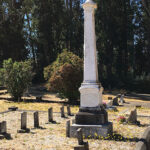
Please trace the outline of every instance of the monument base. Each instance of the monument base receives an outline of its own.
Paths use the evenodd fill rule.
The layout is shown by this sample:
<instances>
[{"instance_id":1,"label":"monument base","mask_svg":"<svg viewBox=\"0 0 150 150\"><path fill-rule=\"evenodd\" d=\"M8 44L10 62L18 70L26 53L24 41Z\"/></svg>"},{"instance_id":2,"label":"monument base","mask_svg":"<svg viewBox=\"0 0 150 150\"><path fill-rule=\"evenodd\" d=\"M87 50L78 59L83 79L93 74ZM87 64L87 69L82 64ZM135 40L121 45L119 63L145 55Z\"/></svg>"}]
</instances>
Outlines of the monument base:
<instances>
[{"instance_id":1,"label":"monument base","mask_svg":"<svg viewBox=\"0 0 150 150\"><path fill-rule=\"evenodd\" d=\"M80 107L79 111L75 117L75 122L70 127L70 137L76 137L76 135L77 129L81 128L82 130L82 132L85 138L94 138L107 137L112 134L113 130L113 126L111 122L108 122L108 116L107 112L104 108L103 106L99 106L101 107L89 108L82 108Z\"/></svg>"},{"instance_id":2,"label":"monument base","mask_svg":"<svg viewBox=\"0 0 150 150\"><path fill-rule=\"evenodd\" d=\"M106 123L108 124L98 125L86 125L72 124L70 127L70 137L76 137L77 129L81 128L82 130L83 136L86 138L91 138L98 139L102 137L110 137L108 136L112 135L113 129L112 123L110 122Z\"/></svg>"}]
</instances>

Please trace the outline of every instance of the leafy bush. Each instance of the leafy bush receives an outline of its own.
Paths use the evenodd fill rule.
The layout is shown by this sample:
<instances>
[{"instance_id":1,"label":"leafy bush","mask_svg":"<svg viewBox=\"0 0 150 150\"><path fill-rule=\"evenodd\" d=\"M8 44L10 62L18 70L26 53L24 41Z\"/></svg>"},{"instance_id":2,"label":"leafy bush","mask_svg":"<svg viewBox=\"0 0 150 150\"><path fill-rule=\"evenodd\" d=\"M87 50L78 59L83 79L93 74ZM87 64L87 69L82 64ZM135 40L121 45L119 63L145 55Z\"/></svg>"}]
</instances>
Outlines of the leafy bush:
<instances>
[{"instance_id":1,"label":"leafy bush","mask_svg":"<svg viewBox=\"0 0 150 150\"><path fill-rule=\"evenodd\" d=\"M61 97L64 98L69 98L67 99L73 102L79 98L79 93L78 88L79 88L82 81L83 71L83 61L77 56L71 52L65 50L60 54L59 54L55 62L51 63L53 64L49 66L44 69L44 76L47 81L48 79L47 85L48 89L54 92L58 92Z\"/></svg>"},{"instance_id":2,"label":"leafy bush","mask_svg":"<svg viewBox=\"0 0 150 150\"><path fill-rule=\"evenodd\" d=\"M4 60L3 65L3 67L0 72L0 79L4 81L3 82L4 85L7 89L9 93L10 93L14 100L16 100L20 101L21 99L21 97L27 88L31 83L32 79L32 72L31 61L17 62L13 62L12 59L7 59L9 60Z\"/></svg>"}]
</instances>

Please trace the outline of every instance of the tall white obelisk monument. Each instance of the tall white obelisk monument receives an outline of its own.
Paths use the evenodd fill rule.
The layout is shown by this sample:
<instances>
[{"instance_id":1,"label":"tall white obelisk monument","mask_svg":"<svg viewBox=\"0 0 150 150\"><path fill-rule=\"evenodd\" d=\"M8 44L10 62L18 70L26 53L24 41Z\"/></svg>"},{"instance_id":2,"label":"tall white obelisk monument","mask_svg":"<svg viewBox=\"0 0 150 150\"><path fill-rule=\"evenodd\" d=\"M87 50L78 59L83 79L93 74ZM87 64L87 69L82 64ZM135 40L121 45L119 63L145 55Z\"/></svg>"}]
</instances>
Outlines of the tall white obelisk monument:
<instances>
[{"instance_id":1,"label":"tall white obelisk monument","mask_svg":"<svg viewBox=\"0 0 150 150\"><path fill-rule=\"evenodd\" d=\"M86 2L82 5L84 10L84 80L79 89L80 93L80 108L78 113L76 114L75 119L75 124L73 124L70 128L70 134L71 138L76 136L76 131L78 128L82 128L84 136L86 137L90 136L91 138L95 138L95 134L98 136L102 136L107 137L107 135L112 133L112 123L108 121L108 116L106 111L102 105L102 88L100 82L99 84L98 75L97 58L96 45L95 24L95 9L97 8L97 4L95 3L91 0L86 0Z\"/></svg>"}]
</instances>

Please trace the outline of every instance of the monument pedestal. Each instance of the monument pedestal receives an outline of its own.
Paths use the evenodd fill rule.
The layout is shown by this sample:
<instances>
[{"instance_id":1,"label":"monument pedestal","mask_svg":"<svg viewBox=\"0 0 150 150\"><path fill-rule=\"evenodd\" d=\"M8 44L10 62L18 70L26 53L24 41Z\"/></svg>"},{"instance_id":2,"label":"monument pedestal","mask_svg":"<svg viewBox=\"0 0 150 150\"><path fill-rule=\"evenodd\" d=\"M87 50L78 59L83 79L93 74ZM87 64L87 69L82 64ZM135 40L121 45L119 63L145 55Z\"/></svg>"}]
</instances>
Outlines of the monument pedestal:
<instances>
[{"instance_id":1,"label":"monument pedestal","mask_svg":"<svg viewBox=\"0 0 150 150\"><path fill-rule=\"evenodd\" d=\"M107 123L102 125L84 125L74 124L70 126L70 137L76 137L77 130L80 128L82 129L83 135L85 138L90 138L99 139L101 137L107 137L112 134L113 129L112 128L112 123L110 122Z\"/></svg>"},{"instance_id":2,"label":"monument pedestal","mask_svg":"<svg viewBox=\"0 0 150 150\"><path fill-rule=\"evenodd\" d=\"M112 123L110 122L108 122L108 115L105 109L101 106L102 107L88 108L81 108L75 117L75 123L70 126L70 137L76 137L76 133L77 129L81 128L84 136L86 138L94 138L107 137L112 134L113 128Z\"/></svg>"}]
</instances>

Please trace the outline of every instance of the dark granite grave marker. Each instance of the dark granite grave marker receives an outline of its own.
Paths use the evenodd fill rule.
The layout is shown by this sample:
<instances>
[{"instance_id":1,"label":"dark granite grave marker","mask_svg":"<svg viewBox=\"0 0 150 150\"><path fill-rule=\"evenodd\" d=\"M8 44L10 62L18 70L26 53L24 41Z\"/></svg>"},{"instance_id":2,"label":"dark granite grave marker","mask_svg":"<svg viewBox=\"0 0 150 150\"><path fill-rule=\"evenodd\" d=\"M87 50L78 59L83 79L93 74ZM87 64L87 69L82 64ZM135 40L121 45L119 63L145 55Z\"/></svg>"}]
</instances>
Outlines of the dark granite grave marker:
<instances>
[{"instance_id":1,"label":"dark granite grave marker","mask_svg":"<svg viewBox=\"0 0 150 150\"><path fill-rule=\"evenodd\" d=\"M61 117L64 118L65 116L64 111L64 107L63 105L60 109L61 113Z\"/></svg>"},{"instance_id":2,"label":"dark granite grave marker","mask_svg":"<svg viewBox=\"0 0 150 150\"><path fill-rule=\"evenodd\" d=\"M21 112L21 129L16 132L20 133L26 133L30 132L30 129L27 128L27 112L23 112L22 114Z\"/></svg>"},{"instance_id":3,"label":"dark granite grave marker","mask_svg":"<svg viewBox=\"0 0 150 150\"><path fill-rule=\"evenodd\" d=\"M67 112L68 116L71 116L71 111L70 106L67 106Z\"/></svg>"},{"instance_id":4,"label":"dark granite grave marker","mask_svg":"<svg viewBox=\"0 0 150 150\"><path fill-rule=\"evenodd\" d=\"M48 120L49 122L53 122L53 108L52 107L48 109Z\"/></svg>"},{"instance_id":5,"label":"dark granite grave marker","mask_svg":"<svg viewBox=\"0 0 150 150\"><path fill-rule=\"evenodd\" d=\"M70 121L69 119L66 123L66 137L70 137Z\"/></svg>"},{"instance_id":6,"label":"dark granite grave marker","mask_svg":"<svg viewBox=\"0 0 150 150\"><path fill-rule=\"evenodd\" d=\"M34 113L34 128L39 128L39 112L37 111L35 112Z\"/></svg>"},{"instance_id":7,"label":"dark granite grave marker","mask_svg":"<svg viewBox=\"0 0 150 150\"><path fill-rule=\"evenodd\" d=\"M8 132L7 134L7 130L6 121L2 121L4 122L0 122L0 139L5 139L3 138L10 139L11 137L11 136Z\"/></svg>"}]
</instances>

